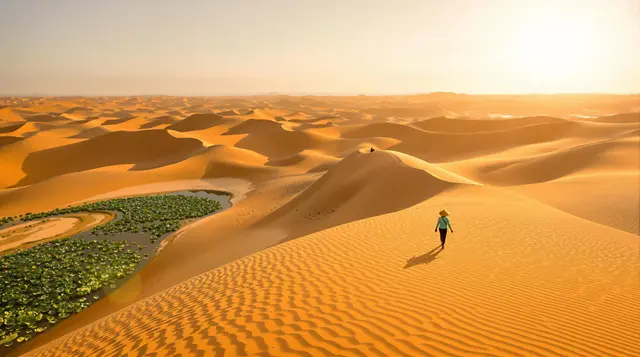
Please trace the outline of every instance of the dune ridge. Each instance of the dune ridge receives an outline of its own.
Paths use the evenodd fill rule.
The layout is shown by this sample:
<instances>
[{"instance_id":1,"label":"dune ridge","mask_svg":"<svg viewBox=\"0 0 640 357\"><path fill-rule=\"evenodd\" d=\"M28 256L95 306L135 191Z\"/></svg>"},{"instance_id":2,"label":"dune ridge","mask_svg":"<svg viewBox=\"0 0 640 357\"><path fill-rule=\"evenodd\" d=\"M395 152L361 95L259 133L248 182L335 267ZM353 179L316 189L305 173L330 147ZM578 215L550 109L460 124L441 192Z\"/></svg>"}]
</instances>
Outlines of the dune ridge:
<instances>
[{"instance_id":1,"label":"dune ridge","mask_svg":"<svg viewBox=\"0 0 640 357\"><path fill-rule=\"evenodd\" d=\"M223 117L215 114L194 114L167 127L168 130L173 130L183 132L205 129L215 125L221 120L223 119Z\"/></svg>"},{"instance_id":2,"label":"dune ridge","mask_svg":"<svg viewBox=\"0 0 640 357\"><path fill-rule=\"evenodd\" d=\"M261 225L276 224L291 231L297 230L293 237L325 228L364 218L404 209L454 187L461 183L442 180L426 170L405 164L397 155L385 151L367 152L363 150L354 152L329 168L325 174L298 196L260 222ZM394 195L394 200L382 200L380 194L387 193ZM396 179L401 178L402 186L397 188Z\"/></svg>"}]
</instances>

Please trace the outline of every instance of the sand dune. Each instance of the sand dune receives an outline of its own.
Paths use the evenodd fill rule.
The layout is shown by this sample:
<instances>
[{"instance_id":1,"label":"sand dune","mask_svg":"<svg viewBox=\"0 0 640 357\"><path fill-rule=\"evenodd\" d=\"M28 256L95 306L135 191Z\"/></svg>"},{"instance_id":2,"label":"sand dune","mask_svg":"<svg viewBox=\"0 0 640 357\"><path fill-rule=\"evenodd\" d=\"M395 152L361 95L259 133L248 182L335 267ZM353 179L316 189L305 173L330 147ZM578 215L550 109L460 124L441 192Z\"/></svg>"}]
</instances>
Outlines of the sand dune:
<instances>
[{"instance_id":1,"label":"sand dune","mask_svg":"<svg viewBox=\"0 0 640 357\"><path fill-rule=\"evenodd\" d=\"M97 126L89 129L84 130L74 135L69 137L69 138L78 139L88 139L96 137L110 132L112 131L108 129L101 126Z\"/></svg>"},{"instance_id":2,"label":"sand dune","mask_svg":"<svg viewBox=\"0 0 640 357\"><path fill-rule=\"evenodd\" d=\"M126 118L109 119L105 121L104 122L102 125L107 126L115 125L124 123L130 120L131 118L124 117Z\"/></svg>"},{"instance_id":3,"label":"sand dune","mask_svg":"<svg viewBox=\"0 0 640 357\"><path fill-rule=\"evenodd\" d=\"M0 216L48 210L91 200L192 189L233 192L233 208L187 225L170 237L150 263L114 293L13 349L8 355L205 355L214 351L219 355L500 356L639 356L640 346L634 327L640 324L637 276L638 238L640 234L640 148L637 96L582 95L474 96L451 93L436 93L412 96L323 96L193 97L0 98ZM454 230L442 252L434 229L438 210L449 209Z\"/></svg>"},{"instance_id":4,"label":"sand dune","mask_svg":"<svg viewBox=\"0 0 640 357\"><path fill-rule=\"evenodd\" d=\"M252 151L239 148L222 145L216 145L210 147L202 154L219 160L221 159L230 162L242 163L259 166L263 165L267 162L267 158L264 156Z\"/></svg>"},{"instance_id":5,"label":"sand dune","mask_svg":"<svg viewBox=\"0 0 640 357\"><path fill-rule=\"evenodd\" d=\"M302 112L296 111L295 112L291 112L284 115L282 116L287 120L304 120L312 118L312 115Z\"/></svg>"},{"instance_id":6,"label":"sand dune","mask_svg":"<svg viewBox=\"0 0 640 357\"><path fill-rule=\"evenodd\" d=\"M441 180L452 183L469 184L479 185L481 184L466 177L456 174L441 167L424 161L415 157L400 152L392 151L388 151L399 158L404 164L419 170L422 170Z\"/></svg>"},{"instance_id":7,"label":"sand dune","mask_svg":"<svg viewBox=\"0 0 640 357\"><path fill-rule=\"evenodd\" d=\"M66 118L58 115L45 114L41 114L39 115L33 115L26 117L25 116L25 121L32 122L50 122L62 121L66 121L70 120Z\"/></svg>"},{"instance_id":8,"label":"sand dune","mask_svg":"<svg viewBox=\"0 0 640 357\"><path fill-rule=\"evenodd\" d=\"M142 129L146 129L155 128L161 125L170 125L175 123L179 121L176 117L169 115L165 115L167 116L163 116L155 118L153 120L141 125L139 128Z\"/></svg>"},{"instance_id":9,"label":"sand dune","mask_svg":"<svg viewBox=\"0 0 640 357\"><path fill-rule=\"evenodd\" d=\"M194 114L182 120L167 127L167 129L183 132L204 129L217 125L224 117L214 114Z\"/></svg>"},{"instance_id":10,"label":"sand dune","mask_svg":"<svg viewBox=\"0 0 640 357\"><path fill-rule=\"evenodd\" d=\"M474 176L478 181L496 185L514 186L548 181L568 176L580 172L585 173L603 171L636 171L640 160L640 153L638 149L639 142L638 137L630 138L592 143L525 158L508 159L498 162L494 162L476 166Z\"/></svg>"},{"instance_id":11,"label":"sand dune","mask_svg":"<svg viewBox=\"0 0 640 357\"><path fill-rule=\"evenodd\" d=\"M0 108L0 120L5 121L24 121L24 118L9 107L5 108Z\"/></svg>"},{"instance_id":12,"label":"sand dune","mask_svg":"<svg viewBox=\"0 0 640 357\"><path fill-rule=\"evenodd\" d=\"M34 123L25 122L25 123L11 132L11 135L14 135L27 136L31 133L36 133L40 131L37 125Z\"/></svg>"},{"instance_id":13,"label":"sand dune","mask_svg":"<svg viewBox=\"0 0 640 357\"><path fill-rule=\"evenodd\" d=\"M336 157L326 155L313 150L305 150L293 155L285 158L273 160L269 160L265 165L271 166L288 167L294 167L299 170L306 172L314 172L325 171L341 160Z\"/></svg>"},{"instance_id":14,"label":"sand dune","mask_svg":"<svg viewBox=\"0 0 640 357\"><path fill-rule=\"evenodd\" d=\"M432 117L443 116L453 114L449 111L444 111L440 106L432 106L424 105L426 106L412 107L393 107L371 108L366 109L361 111L361 113L384 117Z\"/></svg>"},{"instance_id":15,"label":"sand dune","mask_svg":"<svg viewBox=\"0 0 640 357\"><path fill-rule=\"evenodd\" d=\"M251 180L270 177L276 177L285 173L285 172L270 167L264 166L267 161L266 157L250 150L222 145L216 145L209 148L198 157L193 160L205 160L206 168L203 177L208 178L224 177L245 178Z\"/></svg>"},{"instance_id":16,"label":"sand dune","mask_svg":"<svg viewBox=\"0 0 640 357\"><path fill-rule=\"evenodd\" d=\"M7 190L0 190L0 202L11 202L10 205L0 204L0 215L13 215L31 211L45 211L61 207L65 207L72 202L80 201L84 198L131 185L137 185L147 182L151 182L155 179L164 179L160 175L152 176L150 171L127 171L134 165L119 165L85 171L70 173L49 178L36 183ZM35 200L31 197L46 197L46 199ZM64 190L59 189L64 186Z\"/></svg>"},{"instance_id":17,"label":"sand dune","mask_svg":"<svg viewBox=\"0 0 640 357\"><path fill-rule=\"evenodd\" d=\"M134 117L128 119L112 121L113 120L108 120L102 123L102 127L106 126L109 130L114 131L134 131L140 129L140 127L148 123L150 121L145 117Z\"/></svg>"},{"instance_id":18,"label":"sand dune","mask_svg":"<svg viewBox=\"0 0 640 357\"><path fill-rule=\"evenodd\" d=\"M101 118L97 116L88 116L81 120L77 120L73 122L76 124L83 125L94 122L95 121Z\"/></svg>"},{"instance_id":19,"label":"sand dune","mask_svg":"<svg viewBox=\"0 0 640 357\"><path fill-rule=\"evenodd\" d=\"M296 154L307 149L312 149L331 156L342 157L363 146L383 148L387 148L398 142L392 139L377 137L373 137L350 139L346 139L339 137L332 132L328 132L329 135L313 129L303 130L293 130L290 128L285 128L281 125L277 123L272 124L261 124L260 127L265 126L269 128L268 130L254 130L236 144L239 147L255 151L264 155L272 159L282 159ZM255 123L251 125L253 127Z\"/></svg>"},{"instance_id":20,"label":"sand dune","mask_svg":"<svg viewBox=\"0 0 640 357\"><path fill-rule=\"evenodd\" d=\"M230 110L226 111L218 112L215 114L222 116L232 116L239 115L239 113L235 110Z\"/></svg>"},{"instance_id":21,"label":"sand dune","mask_svg":"<svg viewBox=\"0 0 640 357\"><path fill-rule=\"evenodd\" d=\"M0 146L11 144L21 140L25 138L22 137L10 136L0 136Z\"/></svg>"},{"instance_id":22,"label":"sand dune","mask_svg":"<svg viewBox=\"0 0 640 357\"><path fill-rule=\"evenodd\" d=\"M18 123L12 122L8 122L5 124L0 126L0 134L10 133L19 129L26 123L22 122L16 122Z\"/></svg>"},{"instance_id":23,"label":"sand dune","mask_svg":"<svg viewBox=\"0 0 640 357\"><path fill-rule=\"evenodd\" d=\"M606 123L633 123L637 124L640 123L640 113L627 113L623 114L619 114L610 116L596 118L592 119L588 119L588 121Z\"/></svg>"},{"instance_id":24,"label":"sand dune","mask_svg":"<svg viewBox=\"0 0 640 357\"><path fill-rule=\"evenodd\" d=\"M640 201L632 198L640 196L640 177L637 172L621 172L617 173L599 173L579 175L573 175L549 182L513 187L511 190L535 199L573 215L619 230L640 236Z\"/></svg>"},{"instance_id":25,"label":"sand dune","mask_svg":"<svg viewBox=\"0 0 640 357\"><path fill-rule=\"evenodd\" d=\"M95 111L95 108L90 108L77 106L68 109L63 112L65 114L78 114L84 116L84 117L92 115Z\"/></svg>"},{"instance_id":26,"label":"sand dune","mask_svg":"<svg viewBox=\"0 0 640 357\"><path fill-rule=\"evenodd\" d=\"M383 123L378 123L346 128L342 133L342 137L349 138L358 138L376 136L386 136L402 141L392 149L416 156L431 162L442 162L460 160L496 153L521 146L554 141L570 138L577 138L594 140L624 133L634 128L633 124L609 124L585 123L563 121L551 123L536 124L495 131L483 131L475 133L439 133L427 131L399 124ZM468 149L469 140L473 140L473 150Z\"/></svg>"},{"instance_id":27,"label":"sand dune","mask_svg":"<svg viewBox=\"0 0 640 357\"><path fill-rule=\"evenodd\" d=\"M437 117L422 121L414 122L410 125L429 131L447 133L462 133L492 131L517 128L529 125L552 123L561 123L566 121L562 119L551 117L534 117L511 119L465 119L459 118L455 119L443 117Z\"/></svg>"},{"instance_id":28,"label":"sand dune","mask_svg":"<svg viewBox=\"0 0 640 357\"><path fill-rule=\"evenodd\" d=\"M292 119L288 120L288 121L296 123L315 124L317 125L322 124L337 122L343 122L347 120L338 116L327 115L323 115L315 118L296 119Z\"/></svg>"},{"instance_id":29,"label":"sand dune","mask_svg":"<svg viewBox=\"0 0 640 357\"><path fill-rule=\"evenodd\" d=\"M25 158L32 153L56 147L78 142L78 140L58 136L51 132L36 132L23 140L19 140L7 145L0 146L0 157L3 157L0 161L0 171L3 173L0 176L0 187L7 187L15 185L26 176L23 167ZM24 130L28 123L19 130Z\"/></svg>"},{"instance_id":30,"label":"sand dune","mask_svg":"<svg viewBox=\"0 0 640 357\"><path fill-rule=\"evenodd\" d=\"M533 355L556 356L574 355L631 356L640 350L633 326L639 323L636 274L637 237L560 213L543 205L494 192L456 190L395 214L365 219L315 233L234 262L194 278L110 316L49 345L33 355L69 354L98 355L102 353L204 353L208 351L233 355L284 354L337 355ZM458 216L458 229L449 248L442 252L433 249L437 239L429 233L437 211L445 202ZM506 235L497 235L491 225L501 216ZM539 235L524 239L529 231L539 231ZM604 257L616 257L614 266Z\"/></svg>"},{"instance_id":31,"label":"sand dune","mask_svg":"<svg viewBox=\"0 0 640 357\"><path fill-rule=\"evenodd\" d=\"M115 112L109 113L104 113L100 116L109 117L114 117L118 119L123 120L131 119L135 117L130 111L124 110L120 110Z\"/></svg>"},{"instance_id":32,"label":"sand dune","mask_svg":"<svg viewBox=\"0 0 640 357\"><path fill-rule=\"evenodd\" d=\"M245 134L231 135L220 135L225 132L226 132L229 126L221 125L210 128L188 132L188 134L182 133L184 137L188 137L195 138L201 141L205 146L220 145L234 146L241 140L247 136ZM177 136L179 132L171 131L172 135Z\"/></svg>"},{"instance_id":33,"label":"sand dune","mask_svg":"<svg viewBox=\"0 0 640 357\"><path fill-rule=\"evenodd\" d=\"M262 116L262 112L260 109L256 114L256 111L252 110L227 110L229 111L225 111L216 113L217 115L224 116L236 116L251 115L255 114L257 116Z\"/></svg>"},{"instance_id":34,"label":"sand dune","mask_svg":"<svg viewBox=\"0 0 640 357\"><path fill-rule=\"evenodd\" d=\"M300 195L260 223L269 224L273 222L295 232L289 238L359 219L378 215L399 210L421 202L443 191L451 188L457 184L442 180L424 170L407 165L394 154L381 151L370 153L363 150L354 152L330 168L323 176ZM394 195L394 200L385 200L380 196L386 193ZM402 178L402 187L397 186L396 178ZM291 227L301 227L296 230Z\"/></svg>"},{"instance_id":35,"label":"sand dune","mask_svg":"<svg viewBox=\"0 0 640 357\"><path fill-rule=\"evenodd\" d=\"M309 148L317 148L324 144L336 139L333 138L308 132L286 130L276 123L273 123L281 127L267 132L253 132L238 142L236 146L255 151L271 158L280 158L290 156Z\"/></svg>"},{"instance_id":36,"label":"sand dune","mask_svg":"<svg viewBox=\"0 0 640 357\"><path fill-rule=\"evenodd\" d=\"M195 139L179 139L172 136L163 130L150 130L137 132L115 132L109 133L76 143L40 151L29 154L24 161L22 169L27 176L17 184L22 185L31 184L48 178L72 172L82 171L100 167L123 164L150 164L154 166L162 166L172 162L178 161L202 149L202 143ZM59 165L62 161L65 165Z\"/></svg>"},{"instance_id":37,"label":"sand dune","mask_svg":"<svg viewBox=\"0 0 640 357\"><path fill-rule=\"evenodd\" d=\"M267 134L273 132L278 131L282 129L282 125L274 121L266 120L250 119L232 127L226 132L222 135L248 134L257 133L263 134Z\"/></svg>"}]
</instances>

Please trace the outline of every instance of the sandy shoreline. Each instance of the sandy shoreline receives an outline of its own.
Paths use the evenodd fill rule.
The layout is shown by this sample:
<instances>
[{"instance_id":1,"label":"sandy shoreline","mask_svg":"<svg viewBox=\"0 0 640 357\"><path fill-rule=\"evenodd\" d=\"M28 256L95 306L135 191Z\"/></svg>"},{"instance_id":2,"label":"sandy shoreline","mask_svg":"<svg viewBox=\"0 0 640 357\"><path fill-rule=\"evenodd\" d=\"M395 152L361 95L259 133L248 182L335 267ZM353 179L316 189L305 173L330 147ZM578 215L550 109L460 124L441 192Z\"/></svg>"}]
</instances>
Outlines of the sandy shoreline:
<instances>
[{"instance_id":1,"label":"sandy shoreline","mask_svg":"<svg viewBox=\"0 0 640 357\"><path fill-rule=\"evenodd\" d=\"M100 225L105 224L115 218L115 214L108 212L81 212L44 219L30 221L0 230L0 255L10 253L17 249L26 249L32 246L48 241L72 236L79 233L89 230L94 227Z\"/></svg>"}]
</instances>

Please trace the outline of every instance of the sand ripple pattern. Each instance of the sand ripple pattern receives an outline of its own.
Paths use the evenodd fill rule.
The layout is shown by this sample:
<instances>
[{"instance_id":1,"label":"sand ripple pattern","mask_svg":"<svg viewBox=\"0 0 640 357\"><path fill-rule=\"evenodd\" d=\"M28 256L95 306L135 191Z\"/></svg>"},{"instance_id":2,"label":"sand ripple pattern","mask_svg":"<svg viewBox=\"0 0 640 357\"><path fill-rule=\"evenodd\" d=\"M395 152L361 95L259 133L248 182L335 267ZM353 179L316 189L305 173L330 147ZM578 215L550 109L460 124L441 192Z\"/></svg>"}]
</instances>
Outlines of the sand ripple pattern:
<instances>
[{"instance_id":1,"label":"sand ripple pattern","mask_svg":"<svg viewBox=\"0 0 640 357\"><path fill-rule=\"evenodd\" d=\"M482 194L450 192L403 211L345 224L268 249L198 276L99 321L37 350L37 356L255 356L640 356L640 311L637 237L577 218L527 199L484 189ZM430 213L445 204L460 217L446 250L438 254ZM514 213L525 208L528 214Z\"/></svg>"}]
</instances>

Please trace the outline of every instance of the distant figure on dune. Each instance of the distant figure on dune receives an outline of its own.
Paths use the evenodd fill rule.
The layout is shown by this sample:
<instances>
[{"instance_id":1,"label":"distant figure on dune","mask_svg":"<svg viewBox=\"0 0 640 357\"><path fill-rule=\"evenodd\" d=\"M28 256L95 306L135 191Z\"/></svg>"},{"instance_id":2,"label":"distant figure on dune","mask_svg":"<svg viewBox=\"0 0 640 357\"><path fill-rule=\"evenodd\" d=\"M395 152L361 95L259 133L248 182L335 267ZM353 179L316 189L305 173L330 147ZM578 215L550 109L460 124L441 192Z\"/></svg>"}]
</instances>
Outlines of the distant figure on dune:
<instances>
[{"instance_id":1,"label":"distant figure on dune","mask_svg":"<svg viewBox=\"0 0 640 357\"><path fill-rule=\"evenodd\" d=\"M374 152L375 151L373 147L371 147L370 150L370 152Z\"/></svg>"},{"instance_id":2,"label":"distant figure on dune","mask_svg":"<svg viewBox=\"0 0 640 357\"><path fill-rule=\"evenodd\" d=\"M447 228L451 229L451 233L453 233L453 230L450 224L450 221L448 217L449 213L447 210L443 210L439 212L440 216L438 219L435 230L435 232L440 232L441 248L442 249L444 249L445 245L446 238L447 232Z\"/></svg>"}]
</instances>

